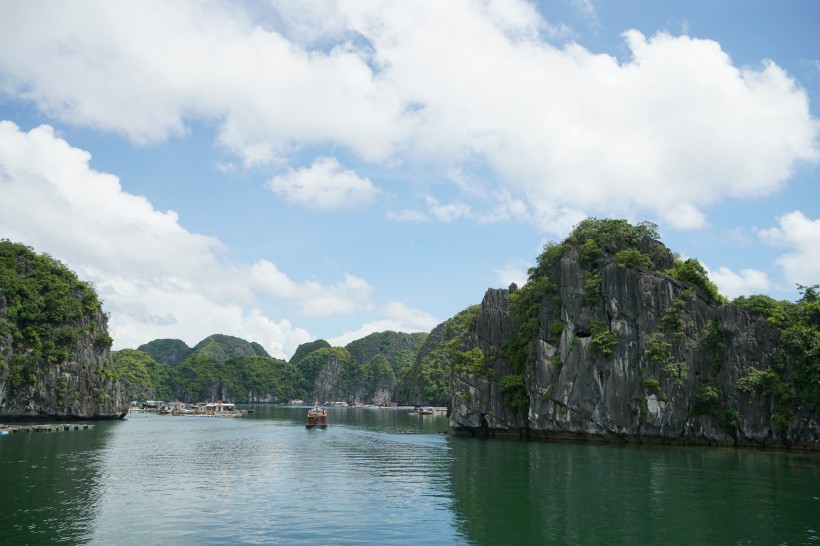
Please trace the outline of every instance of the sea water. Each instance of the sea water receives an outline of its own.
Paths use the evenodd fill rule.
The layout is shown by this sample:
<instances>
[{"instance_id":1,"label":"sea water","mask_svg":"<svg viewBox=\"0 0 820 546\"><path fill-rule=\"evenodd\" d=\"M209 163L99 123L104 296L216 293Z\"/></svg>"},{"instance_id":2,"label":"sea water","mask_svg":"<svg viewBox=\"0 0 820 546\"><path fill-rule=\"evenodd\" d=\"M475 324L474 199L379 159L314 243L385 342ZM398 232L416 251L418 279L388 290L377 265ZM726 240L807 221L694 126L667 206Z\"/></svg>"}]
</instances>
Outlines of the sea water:
<instances>
[{"instance_id":1,"label":"sea water","mask_svg":"<svg viewBox=\"0 0 820 546\"><path fill-rule=\"evenodd\" d=\"M417 416L403 410L329 408L327 430L305 430L306 407L259 405L245 418L214 418L131 414L125 421L96 423L94 429L10 435L0 437L0 544L192 544L810 544L820 542L820 455L810 453L693 447L523 441L453 437L443 414Z\"/></svg>"}]
</instances>

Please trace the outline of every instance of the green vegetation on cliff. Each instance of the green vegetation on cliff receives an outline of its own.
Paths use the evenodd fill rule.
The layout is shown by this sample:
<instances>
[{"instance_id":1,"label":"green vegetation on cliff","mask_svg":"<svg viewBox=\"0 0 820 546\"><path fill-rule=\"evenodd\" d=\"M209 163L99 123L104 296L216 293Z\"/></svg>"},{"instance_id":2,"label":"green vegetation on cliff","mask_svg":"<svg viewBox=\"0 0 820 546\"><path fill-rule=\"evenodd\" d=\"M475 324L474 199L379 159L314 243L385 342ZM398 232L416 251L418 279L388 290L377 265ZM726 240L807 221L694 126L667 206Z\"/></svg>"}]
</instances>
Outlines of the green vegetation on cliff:
<instances>
[{"instance_id":1,"label":"green vegetation on cliff","mask_svg":"<svg viewBox=\"0 0 820 546\"><path fill-rule=\"evenodd\" d=\"M293 366L281 360L268 357L253 355L232 356L223 361L216 360L206 352L192 354L175 369L176 375L174 389L180 399L193 401L212 400L230 400L236 402L250 402L262 400L272 400L285 401L295 396L300 376Z\"/></svg>"},{"instance_id":2,"label":"green vegetation on cliff","mask_svg":"<svg viewBox=\"0 0 820 546\"><path fill-rule=\"evenodd\" d=\"M665 269L671 261L668 251L658 240L657 226L649 221L633 226L624 220L588 218L579 223L562 243L548 243L537 259L536 266L529 269L527 283L509 296L509 301L514 327L514 332L506 347L506 355L516 374L524 374L526 362L533 356L534 342L539 331L538 313L546 297L557 294L560 277L560 260L571 252L576 252L581 263L587 267L584 279L583 303L591 306L599 303L601 291L600 266L613 259L618 266L654 270ZM600 330L597 344L605 355L611 353L612 339Z\"/></svg>"},{"instance_id":3,"label":"green vegetation on cliff","mask_svg":"<svg viewBox=\"0 0 820 546\"><path fill-rule=\"evenodd\" d=\"M233 356L269 356L258 343L251 343L243 339L237 337L221 334L215 334L206 338L197 344L192 350L191 355L203 355L218 361L224 361Z\"/></svg>"},{"instance_id":4,"label":"green vegetation on cliff","mask_svg":"<svg viewBox=\"0 0 820 546\"><path fill-rule=\"evenodd\" d=\"M719 294L718 290L715 284L709 280L708 275L704 267L696 259L691 259L683 260L676 259L674 267L665 271L665 273L678 280L688 282L698 287L709 296L711 303L716 304L722 304L727 302L726 298Z\"/></svg>"},{"instance_id":5,"label":"green vegetation on cliff","mask_svg":"<svg viewBox=\"0 0 820 546\"><path fill-rule=\"evenodd\" d=\"M392 368L394 375L399 375L406 366L411 365L427 337L428 333L409 333L390 331L384 331L370 334L360 339L351 342L345 347L357 361L364 364L369 362L378 355L383 355Z\"/></svg>"},{"instance_id":6,"label":"green vegetation on cliff","mask_svg":"<svg viewBox=\"0 0 820 546\"><path fill-rule=\"evenodd\" d=\"M109 355L112 342L107 330L107 317L102 312L100 302L92 285L82 281L61 262L45 254L38 254L26 245L0 240L0 392L4 393L0 405L0 412L13 418L88 417L120 417L123 411L121 392L112 369Z\"/></svg>"},{"instance_id":7,"label":"green vegetation on cliff","mask_svg":"<svg viewBox=\"0 0 820 546\"><path fill-rule=\"evenodd\" d=\"M456 424L471 432L490 429L502 435L525 428L543 435L618 430L624 435L692 438L705 442L816 446L820 395L820 286L800 286L801 298L792 304L761 295L740 297L729 306L698 260L676 258L658 239L657 227L647 222L633 226L626 221L589 218L578 224L564 241L545 245L524 286L509 291L505 306L498 302L504 291L489 291L475 334L484 335L480 346L493 365L494 376L487 376L478 353L454 368L452 400ZM469 342L469 332L460 341Z\"/></svg>"},{"instance_id":8,"label":"green vegetation on cliff","mask_svg":"<svg viewBox=\"0 0 820 546\"><path fill-rule=\"evenodd\" d=\"M184 360L193 350L184 342L178 339L157 339L136 348L141 351L149 355L157 362L168 365L175 366Z\"/></svg>"},{"instance_id":9,"label":"green vegetation on cliff","mask_svg":"<svg viewBox=\"0 0 820 546\"><path fill-rule=\"evenodd\" d=\"M513 322L513 332L504 346L505 356L512 372L503 377L500 385L507 405L523 416L527 414L529 407L525 376L531 372L535 357L535 345L542 327L538 317L543 307L548 311L552 325L547 335L558 337L564 329L559 314L560 307L559 286L561 282L561 260L573 254L577 259L583 274L581 303L593 311L602 306L602 267L612 263L620 267L667 274L679 280L691 283L703 290L712 301L718 303L725 301L708 279L705 270L697 260L674 261L670 253L660 241L656 225L650 222L642 222L634 226L624 220L588 218L577 224L564 242L547 244L537 259L536 266L528 270L528 282L509 296L509 307ZM618 335L608 330L608 323L588 317L584 327L594 350L602 358L607 359L613 356L618 343Z\"/></svg>"},{"instance_id":10,"label":"green vegetation on cliff","mask_svg":"<svg viewBox=\"0 0 820 546\"><path fill-rule=\"evenodd\" d=\"M421 348L413 365L405 367L399 380L397 396L398 401L404 403L446 406L449 398L449 376L455 370L464 370L466 366L476 373L483 369L483 353L477 359L477 353L467 348L466 337L475 331L479 305L473 305L463 310L434 329Z\"/></svg>"},{"instance_id":11,"label":"green vegetation on cliff","mask_svg":"<svg viewBox=\"0 0 820 546\"><path fill-rule=\"evenodd\" d=\"M365 401L367 394L375 389L367 385L368 373L368 366L356 360L345 347L332 347L319 349L308 354L297 363L297 367L303 378L302 389L308 399L312 399L320 401L330 400L355 401Z\"/></svg>"},{"instance_id":12,"label":"green vegetation on cliff","mask_svg":"<svg viewBox=\"0 0 820 546\"><path fill-rule=\"evenodd\" d=\"M122 383L128 400L168 400L174 397L173 392L175 372L170 366L158 362L150 355L140 350L125 349L112 353L115 373Z\"/></svg>"},{"instance_id":13,"label":"green vegetation on cliff","mask_svg":"<svg viewBox=\"0 0 820 546\"><path fill-rule=\"evenodd\" d=\"M657 226L647 221L634 226L623 220L615 220L588 218L578 224L562 243L551 243L545 246L534 267L529 269L527 283L509 295L510 312L513 319L513 332L504 347L506 359L513 372L503 377L500 384L506 403L520 415L526 415L529 408L529 398L526 391L525 376L534 361L535 345L540 331L539 312L549 297L557 297L560 280L560 261L571 252L577 252L579 261L588 268L584 278L584 292L581 302L590 306L598 304L601 296L601 285L600 265L613 258L620 267L654 268L663 264L665 248L658 241ZM593 344L603 356L610 356L617 340L612 333L604 330L598 325L594 325Z\"/></svg>"},{"instance_id":14,"label":"green vegetation on cliff","mask_svg":"<svg viewBox=\"0 0 820 546\"><path fill-rule=\"evenodd\" d=\"M396 385L397 372L412 362L427 334L391 332L373 333L351 344L350 348L332 347L324 339L300 345L289 363L269 357L260 344L221 334L209 336L191 349L182 341L169 339L155 340L141 346L142 350L122 350L114 354L118 375L126 386L129 398L140 400L151 398L164 400L177 399L196 401L221 399L235 402L258 401L284 401L295 398L310 400L325 399L357 401L392 400Z\"/></svg>"},{"instance_id":15,"label":"green vegetation on cliff","mask_svg":"<svg viewBox=\"0 0 820 546\"><path fill-rule=\"evenodd\" d=\"M291 357L290 362L295 365L309 354L317 350L325 348L330 348L331 346L325 339L319 339L314 341L301 344L296 350L293 356Z\"/></svg>"},{"instance_id":16,"label":"green vegetation on cliff","mask_svg":"<svg viewBox=\"0 0 820 546\"><path fill-rule=\"evenodd\" d=\"M303 375L302 391L305 399L374 402L385 402L393 400L397 384L396 378L414 362L417 353L428 334L385 331L370 334L343 347L331 347L324 339L300 345L291 360Z\"/></svg>"},{"instance_id":17,"label":"green vegetation on cliff","mask_svg":"<svg viewBox=\"0 0 820 546\"><path fill-rule=\"evenodd\" d=\"M364 367L365 385L367 386L366 399L372 401L379 391L383 391L392 392L394 390L396 382L396 375L387 357L380 353L374 356Z\"/></svg>"},{"instance_id":18,"label":"green vegetation on cliff","mask_svg":"<svg viewBox=\"0 0 820 546\"><path fill-rule=\"evenodd\" d=\"M238 402L249 402L274 400L283 401L296 397L299 393L301 376L294 366L276 358L253 355L230 356L224 361L217 360L206 351L193 353L176 367L156 362L150 355L138 350L124 349L113 354L115 369L130 400L158 399L163 400L181 399L187 401L206 401L223 399Z\"/></svg>"},{"instance_id":19,"label":"green vegetation on cliff","mask_svg":"<svg viewBox=\"0 0 820 546\"><path fill-rule=\"evenodd\" d=\"M801 405L811 414L820 414L820 302L819 285L798 287L802 295L797 302L776 301L766 296L759 295L737 298L734 303L754 316L765 318L771 324L781 329L779 344L773 355L773 368L764 370L752 369L738 381L738 388L762 398L762 402L772 403L777 408L772 422L782 432Z\"/></svg>"},{"instance_id":20,"label":"green vegetation on cliff","mask_svg":"<svg viewBox=\"0 0 820 546\"><path fill-rule=\"evenodd\" d=\"M37 254L29 247L2 239L0 243L0 309L5 310L0 316L0 347L10 345L15 353L22 357L42 358L52 363L62 362L69 357L81 334L93 334L97 326L95 318L101 311L101 304L93 288L89 284L79 280L75 274L59 261L45 254ZM99 331L95 343L104 348L110 347L112 340L106 331ZM0 350L0 365L15 365L15 362L8 363Z\"/></svg>"}]
</instances>

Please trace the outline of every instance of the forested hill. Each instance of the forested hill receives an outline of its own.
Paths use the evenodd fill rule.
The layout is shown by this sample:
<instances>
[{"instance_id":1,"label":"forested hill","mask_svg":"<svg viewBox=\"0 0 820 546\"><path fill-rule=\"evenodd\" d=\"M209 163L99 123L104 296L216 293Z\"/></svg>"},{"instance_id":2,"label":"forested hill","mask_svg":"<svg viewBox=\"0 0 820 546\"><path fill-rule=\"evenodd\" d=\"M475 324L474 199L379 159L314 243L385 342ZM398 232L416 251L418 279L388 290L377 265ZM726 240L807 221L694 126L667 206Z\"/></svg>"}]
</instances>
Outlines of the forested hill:
<instances>
[{"instance_id":1,"label":"forested hill","mask_svg":"<svg viewBox=\"0 0 820 546\"><path fill-rule=\"evenodd\" d=\"M101 304L93 287L82 281L63 264L47 255L37 253L29 247L2 239L0 243L0 419L8 420L120 418L126 410L124 395L112 369L110 348L112 341L107 329L107 316L102 312Z\"/></svg>"},{"instance_id":2,"label":"forested hill","mask_svg":"<svg viewBox=\"0 0 820 546\"><path fill-rule=\"evenodd\" d=\"M155 340L143 345L137 350L127 349L114 353L115 367L124 384L129 400L176 399L189 401L218 400L237 402L279 402L297 398L308 400L342 400L354 402L385 402L394 400L398 378L414 361L428 334L423 333L409 334L388 331L369 335L344 347L332 347L323 339L301 345L289 362L270 357L259 344L223 334L212 335L191 348L181 340L167 339Z\"/></svg>"},{"instance_id":3,"label":"forested hill","mask_svg":"<svg viewBox=\"0 0 820 546\"><path fill-rule=\"evenodd\" d=\"M300 386L300 379L293 366L282 360L270 357L260 344L232 336L215 333L201 341L193 349L178 339L158 339L140 346L138 350L126 349L114 353L115 368L122 379L129 400L157 399L161 400L210 401L220 400L238 402L276 401L287 400L297 396Z\"/></svg>"},{"instance_id":4,"label":"forested hill","mask_svg":"<svg viewBox=\"0 0 820 546\"><path fill-rule=\"evenodd\" d=\"M157 339L137 347L137 350L142 351L154 359L158 363L174 366L183 361L193 350L183 341L178 339Z\"/></svg>"}]
</instances>

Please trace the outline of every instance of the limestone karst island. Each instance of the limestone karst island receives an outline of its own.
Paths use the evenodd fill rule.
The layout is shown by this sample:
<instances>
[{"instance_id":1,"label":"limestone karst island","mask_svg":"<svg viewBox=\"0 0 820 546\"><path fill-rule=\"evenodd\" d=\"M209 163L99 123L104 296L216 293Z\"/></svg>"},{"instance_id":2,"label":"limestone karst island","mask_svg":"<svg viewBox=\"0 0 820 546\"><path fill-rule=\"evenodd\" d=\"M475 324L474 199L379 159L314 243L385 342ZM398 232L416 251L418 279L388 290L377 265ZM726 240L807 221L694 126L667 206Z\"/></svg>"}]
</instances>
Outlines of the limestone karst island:
<instances>
[{"instance_id":1,"label":"limestone karst island","mask_svg":"<svg viewBox=\"0 0 820 546\"><path fill-rule=\"evenodd\" d=\"M798 302L777 301L764 295L740 297L730 303L720 295L697 259L678 259L660 241L654 224L587 218L562 243L545 245L524 286L487 290L480 303L460 311L428 333L378 332L339 348L320 340L301 345L289 361L272 358L260 344L225 335L213 335L192 347L177 339L157 339L137 348L112 351L106 315L93 287L77 278L69 266L28 247L6 240L0 242L0 422L122 419L132 401L179 400L191 402L272 403L297 399L386 405L447 407L451 432L464 435L541 439L594 440L625 443L662 443L785 448L818 451L818 415L820 408L820 294L817 286L801 286Z\"/></svg>"}]
</instances>

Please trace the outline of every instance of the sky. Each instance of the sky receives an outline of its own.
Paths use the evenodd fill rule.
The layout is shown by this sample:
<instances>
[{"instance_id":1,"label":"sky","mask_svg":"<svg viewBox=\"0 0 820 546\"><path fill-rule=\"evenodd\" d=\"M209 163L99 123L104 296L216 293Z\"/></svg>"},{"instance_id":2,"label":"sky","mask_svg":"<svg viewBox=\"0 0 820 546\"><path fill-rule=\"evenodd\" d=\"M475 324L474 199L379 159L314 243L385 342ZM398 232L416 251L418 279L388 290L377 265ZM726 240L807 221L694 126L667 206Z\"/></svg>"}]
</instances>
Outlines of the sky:
<instances>
[{"instance_id":1,"label":"sky","mask_svg":"<svg viewBox=\"0 0 820 546\"><path fill-rule=\"evenodd\" d=\"M107 313L115 349L133 348L157 338L180 338L191 346L215 332L261 343L271 355L288 359L301 343L321 338L339 346L376 331L426 331L480 300L487 289L522 283L544 244L563 239L580 220L592 216L656 222L665 244L682 256L700 259L724 296L762 294L791 301L800 296L796 286L820 283L820 2L599 0L265 1L5 1L0 4L0 236L54 256L96 287Z\"/></svg>"}]
</instances>

